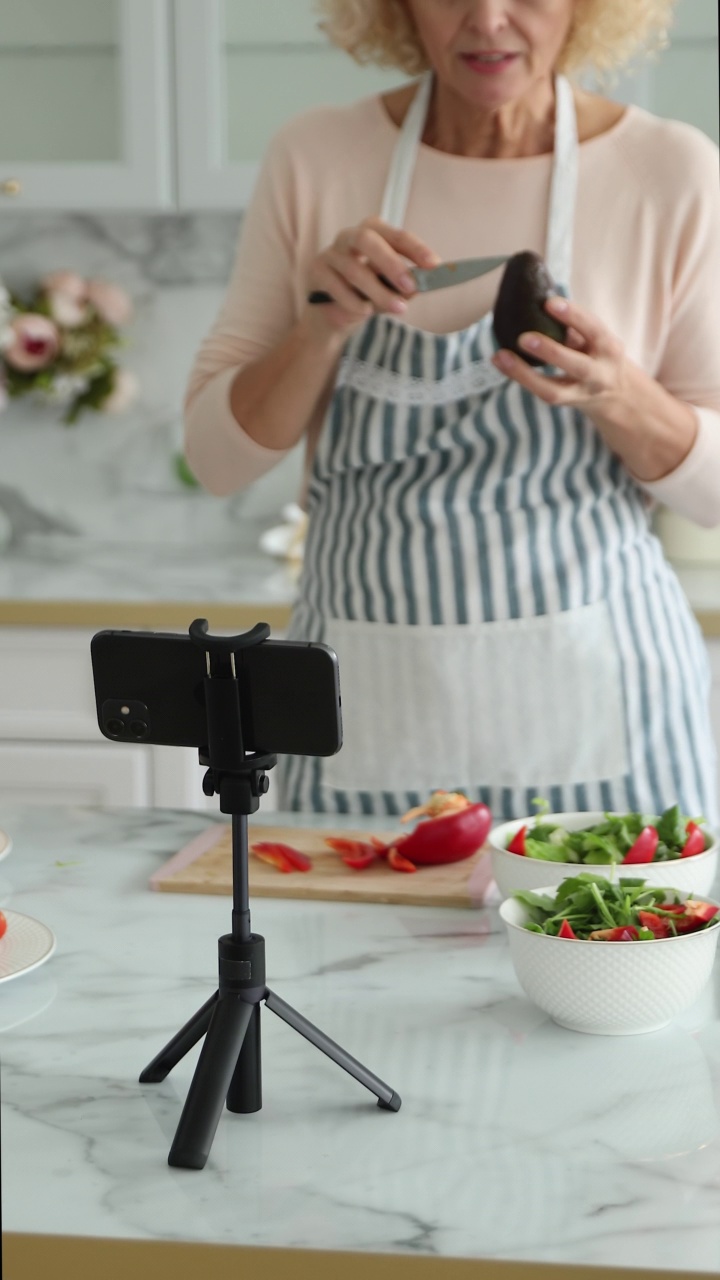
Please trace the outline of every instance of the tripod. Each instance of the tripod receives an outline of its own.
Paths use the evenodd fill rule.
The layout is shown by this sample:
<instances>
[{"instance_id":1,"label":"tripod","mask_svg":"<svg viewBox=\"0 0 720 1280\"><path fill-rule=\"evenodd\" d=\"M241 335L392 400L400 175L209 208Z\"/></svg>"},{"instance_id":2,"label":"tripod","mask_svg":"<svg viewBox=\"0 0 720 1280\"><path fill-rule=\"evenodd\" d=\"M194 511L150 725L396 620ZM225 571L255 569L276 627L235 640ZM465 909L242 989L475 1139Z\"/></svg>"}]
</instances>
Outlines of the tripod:
<instances>
[{"instance_id":1,"label":"tripod","mask_svg":"<svg viewBox=\"0 0 720 1280\"><path fill-rule=\"evenodd\" d=\"M248 815L255 812L270 783L265 772L277 763L273 753L246 753L243 749L240 694L235 665L235 652L262 642L271 633L267 624L259 624L243 636L228 638L208 637L206 620L196 620L189 629L191 639L206 650L205 702L208 728L208 747L199 751L200 764L208 767L202 784L205 795L219 795L221 812L232 815L233 908L231 933L218 938L219 987L140 1074L140 1083L160 1083L204 1034L204 1042L168 1158L169 1165L199 1170L205 1166L225 1101L230 1112L248 1114L262 1109L260 1014L261 1002L373 1093L381 1110L398 1111L402 1103L398 1094L266 986L264 937L251 932L248 872Z\"/></svg>"}]
</instances>

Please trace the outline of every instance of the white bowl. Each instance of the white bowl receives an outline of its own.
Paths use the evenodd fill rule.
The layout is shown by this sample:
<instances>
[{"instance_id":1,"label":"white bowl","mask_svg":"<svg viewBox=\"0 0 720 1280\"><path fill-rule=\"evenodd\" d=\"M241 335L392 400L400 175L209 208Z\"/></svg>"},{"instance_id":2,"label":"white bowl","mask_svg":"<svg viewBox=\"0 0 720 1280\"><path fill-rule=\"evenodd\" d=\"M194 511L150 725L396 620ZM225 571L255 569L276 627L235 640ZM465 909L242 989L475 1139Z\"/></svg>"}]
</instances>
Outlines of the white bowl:
<instances>
[{"instance_id":1,"label":"white bowl","mask_svg":"<svg viewBox=\"0 0 720 1280\"><path fill-rule=\"evenodd\" d=\"M718 859L718 843L712 832L703 826L705 836L713 842L705 852L687 858L626 866L622 864L583 864L545 861L507 852L506 846L519 828L526 824L529 828L540 822L555 822L573 831L601 823L606 816L604 812L570 812L534 816L506 822L493 828L488 837L491 853L494 878L504 899L519 889L537 890L541 885L557 885L567 878L584 871L613 879L620 875L642 877L649 885L674 888L683 893L704 897L710 892L716 876Z\"/></svg>"},{"instance_id":2,"label":"white bowl","mask_svg":"<svg viewBox=\"0 0 720 1280\"><path fill-rule=\"evenodd\" d=\"M535 933L523 927L529 916L524 905L510 897L503 902L499 911L508 931L511 957L517 977L528 998L561 1026L580 1032L607 1035L638 1034L659 1030L698 999L711 974L720 932L720 924L698 932L658 940L616 943L567 939ZM538 887L537 891L554 897L556 885Z\"/></svg>"}]
</instances>

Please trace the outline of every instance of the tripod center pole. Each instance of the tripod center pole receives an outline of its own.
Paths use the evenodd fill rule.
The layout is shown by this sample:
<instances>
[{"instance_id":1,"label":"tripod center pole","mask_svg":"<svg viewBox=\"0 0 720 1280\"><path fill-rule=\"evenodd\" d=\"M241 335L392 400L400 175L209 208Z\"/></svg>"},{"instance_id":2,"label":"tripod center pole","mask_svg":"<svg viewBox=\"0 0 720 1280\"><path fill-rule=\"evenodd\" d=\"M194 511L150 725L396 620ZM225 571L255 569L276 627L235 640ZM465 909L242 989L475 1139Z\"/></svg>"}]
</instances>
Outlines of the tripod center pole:
<instances>
[{"instance_id":1,"label":"tripod center pole","mask_svg":"<svg viewBox=\"0 0 720 1280\"><path fill-rule=\"evenodd\" d=\"M248 818L247 814L233 813L232 818L233 907L232 916L232 935L239 940L250 941L251 935L249 896L249 873Z\"/></svg>"}]
</instances>

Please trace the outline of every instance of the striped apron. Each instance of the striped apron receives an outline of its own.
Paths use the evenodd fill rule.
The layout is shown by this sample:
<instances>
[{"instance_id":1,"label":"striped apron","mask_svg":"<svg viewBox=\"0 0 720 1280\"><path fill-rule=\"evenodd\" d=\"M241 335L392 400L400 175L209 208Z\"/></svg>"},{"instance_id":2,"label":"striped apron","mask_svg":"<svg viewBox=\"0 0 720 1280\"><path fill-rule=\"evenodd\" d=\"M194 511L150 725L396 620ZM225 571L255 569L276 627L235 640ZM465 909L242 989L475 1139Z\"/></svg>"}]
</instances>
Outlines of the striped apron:
<instances>
[{"instance_id":1,"label":"striped apron","mask_svg":"<svg viewBox=\"0 0 720 1280\"><path fill-rule=\"evenodd\" d=\"M460 789L489 805L498 820L532 813L535 796L547 798L552 811L629 810L655 813L677 801L684 811L716 823L715 760L709 717L709 672L704 641L676 578L649 526L651 502L585 415L573 409L547 406L489 363L497 348L490 313L465 330L439 335L415 328L390 315L378 313L348 340L316 452L309 488L305 563L289 637L328 643L339 657L344 727L344 748L332 758L285 757L277 771L281 809L395 815L424 800L434 788ZM568 297L578 165L577 127L571 86L558 76L554 161L545 260L562 293ZM431 89L426 75L402 125L380 216L401 227Z\"/></svg>"}]
</instances>

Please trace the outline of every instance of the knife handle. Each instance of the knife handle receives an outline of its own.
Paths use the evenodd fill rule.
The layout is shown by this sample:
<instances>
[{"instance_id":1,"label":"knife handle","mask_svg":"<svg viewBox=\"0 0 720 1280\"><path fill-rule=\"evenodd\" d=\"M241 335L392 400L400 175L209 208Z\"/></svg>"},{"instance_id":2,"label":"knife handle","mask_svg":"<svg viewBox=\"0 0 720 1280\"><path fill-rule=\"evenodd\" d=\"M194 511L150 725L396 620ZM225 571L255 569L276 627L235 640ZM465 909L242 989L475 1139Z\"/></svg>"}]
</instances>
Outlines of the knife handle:
<instances>
[{"instance_id":1,"label":"knife handle","mask_svg":"<svg viewBox=\"0 0 720 1280\"><path fill-rule=\"evenodd\" d=\"M307 297L307 303L314 305L331 303L335 301L330 294L324 291L312 291ZM394 293L400 294L401 292L394 284L381 274L378 274L378 278L383 285ZM353 291L360 297L367 300L365 296L358 290Z\"/></svg>"}]
</instances>

